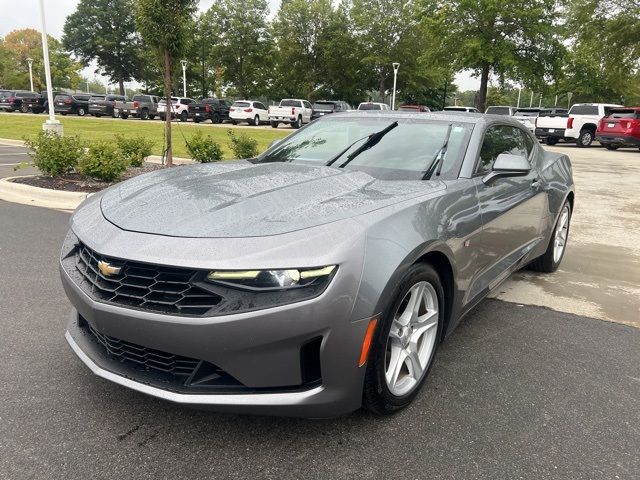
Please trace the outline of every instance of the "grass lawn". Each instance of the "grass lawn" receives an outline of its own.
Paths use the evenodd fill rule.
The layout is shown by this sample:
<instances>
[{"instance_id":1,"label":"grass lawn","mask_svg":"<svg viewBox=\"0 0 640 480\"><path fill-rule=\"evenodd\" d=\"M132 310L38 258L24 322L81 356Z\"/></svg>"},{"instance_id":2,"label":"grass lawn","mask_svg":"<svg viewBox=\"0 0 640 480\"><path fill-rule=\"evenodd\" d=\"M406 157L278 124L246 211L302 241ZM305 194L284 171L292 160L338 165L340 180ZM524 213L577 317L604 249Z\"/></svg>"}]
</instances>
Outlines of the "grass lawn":
<instances>
[{"instance_id":1,"label":"grass lawn","mask_svg":"<svg viewBox=\"0 0 640 480\"><path fill-rule=\"evenodd\" d=\"M77 135L82 139L87 141L98 140L112 140L115 134L121 134L125 136L132 136L141 135L154 141L154 154L162 154L164 123L157 120L152 121L96 119L88 117L57 116L63 125L65 135ZM205 136L210 135L223 149L226 158L232 158L232 153L229 147L228 129L213 126L209 123L200 125L191 124L187 125L174 122L172 131L174 155L178 157L189 157L185 143L185 138L189 139L196 131L202 131ZM0 138L15 139L22 140L26 137L35 136L42 128L42 124L48 117L44 114L21 115L9 113L0 114ZM257 140L260 152L265 150L271 141L287 136L292 130L280 130L256 128L233 128L237 136L241 133Z\"/></svg>"}]
</instances>

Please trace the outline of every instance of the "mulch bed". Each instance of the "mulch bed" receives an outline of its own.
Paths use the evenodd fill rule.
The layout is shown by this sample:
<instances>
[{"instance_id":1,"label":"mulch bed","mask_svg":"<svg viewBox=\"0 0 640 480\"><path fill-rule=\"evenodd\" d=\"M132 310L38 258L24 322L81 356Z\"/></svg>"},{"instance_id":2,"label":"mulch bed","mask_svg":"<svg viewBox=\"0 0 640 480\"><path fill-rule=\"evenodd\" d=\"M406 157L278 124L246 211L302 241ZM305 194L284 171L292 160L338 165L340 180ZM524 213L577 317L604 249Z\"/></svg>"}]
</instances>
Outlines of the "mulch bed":
<instances>
[{"instance_id":1,"label":"mulch bed","mask_svg":"<svg viewBox=\"0 0 640 480\"><path fill-rule=\"evenodd\" d=\"M22 177L11 180L16 183L20 183L36 187L75 192L97 192L117 183L124 180L146 173L167 168L166 165L147 163L140 167L131 167L125 172L120 180L112 182L99 181L78 173L71 173L56 177L52 177L44 175Z\"/></svg>"}]
</instances>

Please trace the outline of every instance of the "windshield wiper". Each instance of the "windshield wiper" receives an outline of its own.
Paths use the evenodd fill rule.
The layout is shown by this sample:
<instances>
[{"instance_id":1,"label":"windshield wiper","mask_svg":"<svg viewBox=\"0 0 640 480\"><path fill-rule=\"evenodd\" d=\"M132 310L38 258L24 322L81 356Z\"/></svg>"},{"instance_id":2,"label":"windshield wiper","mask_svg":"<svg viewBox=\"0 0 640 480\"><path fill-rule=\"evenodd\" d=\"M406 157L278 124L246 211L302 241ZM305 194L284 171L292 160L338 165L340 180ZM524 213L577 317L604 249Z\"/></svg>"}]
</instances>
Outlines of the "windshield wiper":
<instances>
[{"instance_id":1,"label":"windshield wiper","mask_svg":"<svg viewBox=\"0 0 640 480\"><path fill-rule=\"evenodd\" d=\"M439 176L441 171L444 158L447 150L448 144L452 129L452 124L449 124L446 136L444 141L442 145L437 152L429 164L421 180L430 180L434 172Z\"/></svg>"},{"instance_id":2,"label":"windshield wiper","mask_svg":"<svg viewBox=\"0 0 640 480\"><path fill-rule=\"evenodd\" d=\"M343 168L356 157L363 152L373 147L389 132L398 126L398 122L396 121L391 124L382 130L361 138L352 143L340 152L325 164L327 167L332 165L356 144L361 141L367 139L365 143L348 156L346 161L339 166L339 168Z\"/></svg>"}]
</instances>

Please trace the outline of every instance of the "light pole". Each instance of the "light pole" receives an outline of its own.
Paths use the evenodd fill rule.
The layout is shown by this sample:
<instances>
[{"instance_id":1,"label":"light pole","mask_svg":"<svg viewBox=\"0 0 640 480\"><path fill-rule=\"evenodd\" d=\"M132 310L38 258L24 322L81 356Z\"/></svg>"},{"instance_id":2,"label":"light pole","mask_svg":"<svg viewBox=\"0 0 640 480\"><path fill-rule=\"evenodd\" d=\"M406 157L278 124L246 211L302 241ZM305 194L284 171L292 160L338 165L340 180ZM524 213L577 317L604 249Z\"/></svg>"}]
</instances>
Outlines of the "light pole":
<instances>
[{"instance_id":1,"label":"light pole","mask_svg":"<svg viewBox=\"0 0 640 480\"><path fill-rule=\"evenodd\" d=\"M42 37L43 59L45 70L45 75L47 91L49 118L43 125L43 130L50 131L59 135L63 135L63 128L61 123L55 119L55 115L54 106L52 86L51 73L49 61L48 40L46 28L44 4L44 0L39 0L42 28Z\"/></svg>"},{"instance_id":2,"label":"light pole","mask_svg":"<svg viewBox=\"0 0 640 480\"><path fill-rule=\"evenodd\" d=\"M393 65L394 73L393 92L392 97L392 104L391 109L395 111L395 100L396 94L397 74L401 63L395 62L391 65Z\"/></svg>"},{"instance_id":3,"label":"light pole","mask_svg":"<svg viewBox=\"0 0 640 480\"><path fill-rule=\"evenodd\" d=\"M531 91L530 104L530 108L531 108L533 104L533 99L534 93L535 92Z\"/></svg>"},{"instance_id":4,"label":"light pole","mask_svg":"<svg viewBox=\"0 0 640 480\"><path fill-rule=\"evenodd\" d=\"M32 92L34 92L33 79L32 71L33 59L29 57L26 60L28 64L30 81L30 87Z\"/></svg>"},{"instance_id":5,"label":"light pole","mask_svg":"<svg viewBox=\"0 0 640 480\"><path fill-rule=\"evenodd\" d=\"M186 80L186 70L187 60L182 60L179 62L181 62L183 73L183 97L186 97L187 95Z\"/></svg>"},{"instance_id":6,"label":"light pole","mask_svg":"<svg viewBox=\"0 0 640 480\"><path fill-rule=\"evenodd\" d=\"M517 108L521 107L520 106L521 95L522 89L521 87L518 88L519 92L518 90Z\"/></svg>"}]
</instances>

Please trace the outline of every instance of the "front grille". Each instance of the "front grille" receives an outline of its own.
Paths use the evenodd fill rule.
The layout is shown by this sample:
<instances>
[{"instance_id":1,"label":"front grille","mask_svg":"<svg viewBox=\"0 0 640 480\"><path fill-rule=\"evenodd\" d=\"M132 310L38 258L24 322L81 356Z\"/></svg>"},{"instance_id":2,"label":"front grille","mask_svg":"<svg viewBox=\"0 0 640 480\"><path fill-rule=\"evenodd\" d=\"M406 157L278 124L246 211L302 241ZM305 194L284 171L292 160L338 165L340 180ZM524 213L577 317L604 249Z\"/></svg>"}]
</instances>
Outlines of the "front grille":
<instances>
[{"instance_id":1,"label":"front grille","mask_svg":"<svg viewBox=\"0 0 640 480\"><path fill-rule=\"evenodd\" d=\"M244 385L220 368L209 362L170 353L146 347L112 337L100 332L90 324L80 315L77 324L94 346L94 351L121 371L121 373L134 378L139 381L176 391L191 392L196 393L213 390L218 391L234 391L245 389Z\"/></svg>"},{"instance_id":2,"label":"front grille","mask_svg":"<svg viewBox=\"0 0 640 480\"><path fill-rule=\"evenodd\" d=\"M75 256L75 268L80 275L78 283L83 290L98 301L167 314L189 316L201 316L220 303L222 297L193 285L193 280L200 272L194 270L162 266L108 258L100 255L83 244L78 244ZM108 277L102 274L98 268L98 261L106 261L113 266L122 268L119 273Z\"/></svg>"}]
</instances>

